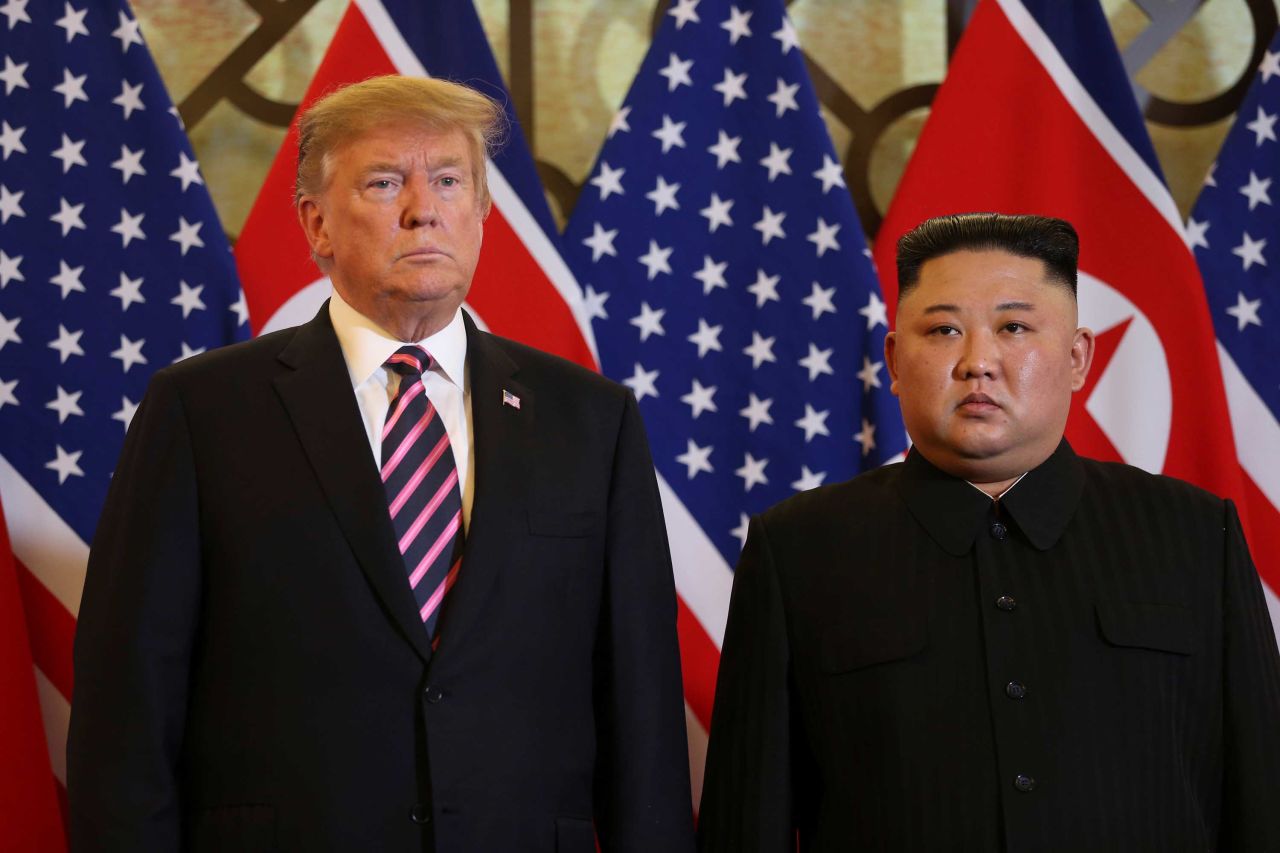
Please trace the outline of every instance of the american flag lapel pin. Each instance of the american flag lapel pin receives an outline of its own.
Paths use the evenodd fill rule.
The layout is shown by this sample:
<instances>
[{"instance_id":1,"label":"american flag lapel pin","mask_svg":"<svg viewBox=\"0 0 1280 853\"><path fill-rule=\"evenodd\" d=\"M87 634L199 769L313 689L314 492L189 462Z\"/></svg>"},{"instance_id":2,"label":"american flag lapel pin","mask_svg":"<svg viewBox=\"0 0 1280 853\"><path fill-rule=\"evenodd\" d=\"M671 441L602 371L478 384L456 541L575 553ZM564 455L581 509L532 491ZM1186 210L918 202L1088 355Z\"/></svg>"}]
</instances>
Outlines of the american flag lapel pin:
<instances>
[{"instance_id":1,"label":"american flag lapel pin","mask_svg":"<svg viewBox=\"0 0 1280 853\"><path fill-rule=\"evenodd\" d=\"M518 410L521 408L521 401L518 396L503 388L502 395L502 404Z\"/></svg>"}]
</instances>

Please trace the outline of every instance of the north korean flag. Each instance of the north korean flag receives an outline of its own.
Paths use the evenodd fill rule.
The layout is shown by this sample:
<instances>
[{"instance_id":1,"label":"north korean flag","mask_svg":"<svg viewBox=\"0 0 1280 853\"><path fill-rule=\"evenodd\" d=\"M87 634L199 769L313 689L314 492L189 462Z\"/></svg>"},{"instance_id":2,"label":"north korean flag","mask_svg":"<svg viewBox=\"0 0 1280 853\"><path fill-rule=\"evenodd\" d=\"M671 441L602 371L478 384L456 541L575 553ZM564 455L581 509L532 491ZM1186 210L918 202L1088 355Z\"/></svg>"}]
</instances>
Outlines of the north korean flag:
<instances>
[{"instance_id":1,"label":"north korean flag","mask_svg":"<svg viewBox=\"0 0 1280 853\"><path fill-rule=\"evenodd\" d=\"M1046 214L1070 220L1081 237L1079 300L1081 322L1098 333L1097 351L1087 386L1075 396L1066 434L1079 453L1181 478L1238 503L1260 572L1273 590L1280 589L1280 520L1271 504L1250 501L1241 477L1205 291L1177 209L1167 188L1103 11L1093 0L983 0L972 16L875 244L887 302L893 305L897 290L894 253L897 238L928 216L975 211Z\"/></svg>"}]
</instances>

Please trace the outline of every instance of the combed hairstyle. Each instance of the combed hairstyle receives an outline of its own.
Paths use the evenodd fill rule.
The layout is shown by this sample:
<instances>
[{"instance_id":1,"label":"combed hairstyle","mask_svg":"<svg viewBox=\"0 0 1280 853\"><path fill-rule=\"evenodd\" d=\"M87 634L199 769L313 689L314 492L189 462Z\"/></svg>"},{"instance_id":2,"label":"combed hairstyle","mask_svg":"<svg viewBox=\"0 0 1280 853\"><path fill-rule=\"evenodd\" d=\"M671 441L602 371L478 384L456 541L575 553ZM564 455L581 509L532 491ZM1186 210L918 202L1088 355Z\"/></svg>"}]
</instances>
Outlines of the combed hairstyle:
<instances>
[{"instance_id":1,"label":"combed hairstyle","mask_svg":"<svg viewBox=\"0 0 1280 853\"><path fill-rule=\"evenodd\" d=\"M299 145L295 192L295 203L305 195L316 195L322 191L329 176L331 159L339 148L382 126L417 125L432 131L461 130L467 137L472 157L473 176L482 210L488 211L490 203L484 160L501 145L507 131L507 118L501 106L491 98L467 86L441 79L387 75L372 78L337 89L318 100L305 111L298 121Z\"/></svg>"},{"instance_id":2,"label":"combed hairstyle","mask_svg":"<svg viewBox=\"0 0 1280 853\"><path fill-rule=\"evenodd\" d=\"M937 217L926 220L900 238L897 244L898 301L918 283L921 269L926 261L959 251L1001 250L1019 256L1044 261L1047 279L1068 288L1074 298L1077 292L1078 234L1070 223L1061 219L1035 215L1009 215L997 213L965 213Z\"/></svg>"}]
</instances>

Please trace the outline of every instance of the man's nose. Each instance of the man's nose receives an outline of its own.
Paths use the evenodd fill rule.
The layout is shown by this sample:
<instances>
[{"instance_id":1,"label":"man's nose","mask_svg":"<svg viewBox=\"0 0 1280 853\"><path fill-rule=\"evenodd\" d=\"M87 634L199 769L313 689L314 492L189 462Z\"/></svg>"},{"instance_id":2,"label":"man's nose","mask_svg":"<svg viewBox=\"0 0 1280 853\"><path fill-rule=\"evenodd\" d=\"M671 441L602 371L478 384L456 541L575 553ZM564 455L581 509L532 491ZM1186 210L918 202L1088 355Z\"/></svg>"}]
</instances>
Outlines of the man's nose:
<instances>
[{"instance_id":1,"label":"man's nose","mask_svg":"<svg viewBox=\"0 0 1280 853\"><path fill-rule=\"evenodd\" d=\"M404 227L413 228L437 224L439 216L436 199L426 179L414 178L408 181L404 188L402 198L403 205L402 216Z\"/></svg>"},{"instance_id":2,"label":"man's nose","mask_svg":"<svg viewBox=\"0 0 1280 853\"><path fill-rule=\"evenodd\" d=\"M995 342L991 335L980 332L965 335L961 357L955 368L959 379L982 378L991 379L996 377L999 362Z\"/></svg>"}]
</instances>

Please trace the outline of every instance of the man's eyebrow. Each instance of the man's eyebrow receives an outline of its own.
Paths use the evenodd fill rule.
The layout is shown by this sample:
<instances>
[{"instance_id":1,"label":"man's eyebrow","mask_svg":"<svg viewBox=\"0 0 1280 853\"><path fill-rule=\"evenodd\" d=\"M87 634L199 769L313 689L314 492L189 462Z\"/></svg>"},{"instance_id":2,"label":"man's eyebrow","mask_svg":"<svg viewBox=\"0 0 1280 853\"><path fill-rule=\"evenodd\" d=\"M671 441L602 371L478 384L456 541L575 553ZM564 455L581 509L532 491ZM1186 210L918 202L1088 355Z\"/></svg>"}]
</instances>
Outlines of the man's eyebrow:
<instances>
[{"instance_id":1,"label":"man's eyebrow","mask_svg":"<svg viewBox=\"0 0 1280 853\"><path fill-rule=\"evenodd\" d=\"M1001 303L996 306L996 310L1001 311L1029 311L1034 310L1035 306L1033 303L1018 301L1010 301Z\"/></svg>"},{"instance_id":2,"label":"man's eyebrow","mask_svg":"<svg viewBox=\"0 0 1280 853\"><path fill-rule=\"evenodd\" d=\"M377 162L368 165L362 169L361 175L382 172L391 172L398 173L403 170L399 164L388 162Z\"/></svg>"},{"instance_id":3,"label":"man's eyebrow","mask_svg":"<svg viewBox=\"0 0 1280 853\"><path fill-rule=\"evenodd\" d=\"M459 156L449 156L430 162L429 167L430 172L448 168L456 168L462 166L464 162L463 158Z\"/></svg>"},{"instance_id":4,"label":"man's eyebrow","mask_svg":"<svg viewBox=\"0 0 1280 853\"><path fill-rule=\"evenodd\" d=\"M960 311L959 307L953 304L944 303L932 305L924 309L924 314L947 313L956 313Z\"/></svg>"}]
</instances>

